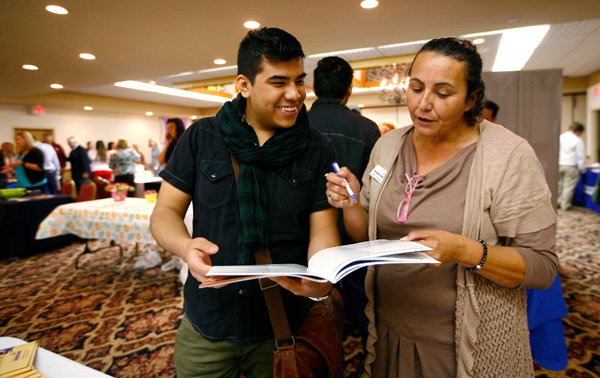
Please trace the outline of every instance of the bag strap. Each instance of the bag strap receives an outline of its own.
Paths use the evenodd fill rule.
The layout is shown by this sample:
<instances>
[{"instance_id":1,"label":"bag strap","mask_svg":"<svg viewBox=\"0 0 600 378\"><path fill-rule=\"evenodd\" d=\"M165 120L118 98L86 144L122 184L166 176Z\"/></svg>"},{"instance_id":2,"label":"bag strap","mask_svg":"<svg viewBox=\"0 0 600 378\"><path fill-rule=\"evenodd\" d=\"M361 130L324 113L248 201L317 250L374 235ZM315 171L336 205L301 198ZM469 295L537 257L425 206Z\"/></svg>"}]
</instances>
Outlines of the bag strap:
<instances>
[{"instance_id":1,"label":"bag strap","mask_svg":"<svg viewBox=\"0 0 600 378\"><path fill-rule=\"evenodd\" d=\"M279 341L287 341L292 339L291 331L278 284L271 280L266 278L259 279L259 284L264 295L268 310L277 345ZM254 250L256 264L272 264L270 252L267 248ZM231 153L231 157L236 183L239 175L239 162Z\"/></svg>"}]
</instances>

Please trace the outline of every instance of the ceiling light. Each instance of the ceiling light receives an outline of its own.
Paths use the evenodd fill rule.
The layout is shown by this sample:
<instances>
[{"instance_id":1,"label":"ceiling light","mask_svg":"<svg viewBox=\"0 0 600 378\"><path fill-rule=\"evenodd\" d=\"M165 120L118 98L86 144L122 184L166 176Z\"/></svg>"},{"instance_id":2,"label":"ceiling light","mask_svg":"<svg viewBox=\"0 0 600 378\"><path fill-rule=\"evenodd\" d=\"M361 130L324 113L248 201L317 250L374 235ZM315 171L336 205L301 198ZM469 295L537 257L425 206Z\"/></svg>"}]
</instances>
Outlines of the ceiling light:
<instances>
[{"instance_id":1,"label":"ceiling light","mask_svg":"<svg viewBox=\"0 0 600 378\"><path fill-rule=\"evenodd\" d=\"M201 74L208 73L212 73L222 71L233 70L237 69L237 65L231 65L233 66L229 66L217 67L208 69L200 70L199 70L194 73Z\"/></svg>"},{"instance_id":2,"label":"ceiling light","mask_svg":"<svg viewBox=\"0 0 600 378\"><path fill-rule=\"evenodd\" d=\"M260 23L256 21L252 20L250 20L245 22L244 23L244 27L248 29L256 29L260 27Z\"/></svg>"},{"instance_id":3,"label":"ceiling light","mask_svg":"<svg viewBox=\"0 0 600 378\"><path fill-rule=\"evenodd\" d=\"M34 71L40 69L37 66L29 64L26 64L22 66L23 69L30 70Z\"/></svg>"},{"instance_id":4,"label":"ceiling light","mask_svg":"<svg viewBox=\"0 0 600 378\"><path fill-rule=\"evenodd\" d=\"M91 106L84 106L83 109L87 111L92 111L93 109L93 107Z\"/></svg>"},{"instance_id":5,"label":"ceiling light","mask_svg":"<svg viewBox=\"0 0 600 378\"><path fill-rule=\"evenodd\" d=\"M536 26L526 27L505 30L501 38L495 60L492 69L493 72L518 71L522 69L525 65L550 28L550 25L540 25Z\"/></svg>"},{"instance_id":6,"label":"ceiling light","mask_svg":"<svg viewBox=\"0 0 600 378\"><path fill-rule=\"evenodd\" d=\"M152 85L156 85L158 83L156 82L157 81L151 80L147 82Z\"/></svg>"},{"instance_id":7,"label":"ceiling light","mask_svg":"<svg viewBox=\"0 0 600 378\"><path fill-rule=\"evenodd\" d=\"M473 44L476 45L482 44L486 41L485 40L484 38L477 38L473 40Z\"/></svg>"},{"instance_id":8,"label":"ceiling light","mask_svg":"<svg viewBox=\"0 0 600 378\"><path fill-rule=\"evenodd\" d=\"M196 115L192 115L190 118L193 120L196 120L198 117Z\"/></svg>"},{"instance_id":9,"label":"ceiling light","mask_svg":"<svg viewBox=\"0 0 600 378\"><path fill-rule=\"evenodd\" d=\"M360 6L365 9L372 9L378 6L379 2L376 0L363 0L362 2L361 0Z\"/></svg>"},{"instance_id":10,"label":"ceiling light","mask_svg":"<svg viewBox=\"0 0 600 378\"><path fill-rule=\"evenodd\" d=\"M88 53L80 53L79 56L81 59L88 60L95 60L96 58L96 56L92 54Z\"/></svg>"},{"instance_id":11,"label":"ceiling light","mask_svg":"<svg viewBox=\"0 0 600 378\"><path fill-rule=\"evenodd\" d=\"M65 15L69 13L67 9L63 7L56 5L49 5L45 7L46 10L51 13L61 15Z\"/></svg>"},{"instance_id":12,"label":"ceiling light","mask_svg":"<svg viewBox=\"0 0 600 378\"><path fill-rule=\"evenodd\" d=\"M154 115L154 113L150 111L146 111L148 112L145 112L145 115L150 117Z\"/></svg>"},{"instance_id":13,"label":"ceiling light","mask_svg":"<svg viewBox=\"0 0 600 378\"><path fill-rule=\"evenodd\" d=\"M227 63L228 62L224 59L218 58L220 59L216 59L212 62L215 64L219 65L223 65Z\"/></svg>"},{"instance_id":14,"label":"ceiling light","mask_svg":"<svg viewBox=\"0 0 600 378\"><path fill-rule=\"evenodd\" d=\"M361 103L357 105L359 109L360 108L364 108L365 106L366 105Z\"/></svg>"},{"instance_id":15,"label":"ceiling light","mask_svg":"<svg viewBox=\"0 0 600 378\"><path fill-rule=\"evenodd\" d=\"M62 89L64 88L63 85L56 83L54 83L49 86L53 89Z\"/></svg>"},{"instance_id":16,"label":"ceiling light","mask_svg":"<svg viewBox=\"0 0 600 378\"><path fill-rule=\"evenodd\" d=\"M307 56L310 58L320 58L324 57L341 55L346 54L352 54L368 52L376 50L372 47L367 47L369 48L360 48L356 49L344 50L329 52L324 53L314 54Z\"/></svg>"},{"instance_id":17,"label":"ceiling light","mask_svg":"<svg viewBox=\"0 0 600 378\"><path fill-rule=\"evenodd\" d=\"M180 97L188 98L210 102L220 103L222 104L230 100L230 98L220 96L188 91L159 85L151 85L147 83L131 80L127 81L117 82L113 84L118 87L126 88L150 92Z\"/></svg>"}]
</instances>

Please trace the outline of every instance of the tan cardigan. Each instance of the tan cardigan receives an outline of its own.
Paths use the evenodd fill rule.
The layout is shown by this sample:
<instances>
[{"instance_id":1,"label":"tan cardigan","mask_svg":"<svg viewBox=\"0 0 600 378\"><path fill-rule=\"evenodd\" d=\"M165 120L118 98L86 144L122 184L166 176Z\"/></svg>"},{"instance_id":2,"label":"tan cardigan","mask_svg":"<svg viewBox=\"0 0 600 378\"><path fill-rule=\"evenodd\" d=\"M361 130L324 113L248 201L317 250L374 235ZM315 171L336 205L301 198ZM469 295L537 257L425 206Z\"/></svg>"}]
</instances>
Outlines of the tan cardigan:
<instances>
[{"instance_id":1,"label":"tan cardigan","mask_svg":"<svg viewBox=\"0 0 600 378\"><path fill-rule=\"evenodd\" d=\"M533 150L525 140L499 125L483 121L480 125L480 133L466 191L466 198L462 234L474 239L484 239L491 245L497 244L499 236L511 238L519 234L535 232L551 226L556 220L543 170ZM498 285L476 274L458 268L456 284L457 290L455 336L458 377L533 377L533 365L530 350L526 311L525 289L509 289ZM372 152L369 164L363 177L363 187L361 191L361 203L369 215L369 239L377 239L377 210L382 191L393 174L393 167L404 138L411 127L390 131L379 139ZM375 358L374 345L377 337L373 299L374 295L375 267L369 267L365 283L369 303L365 312L370 321L365 366L365 376L371 376L371 365ZM389 171L381 184L368 174L378 165Z\"/></svg>"}]
</instances>

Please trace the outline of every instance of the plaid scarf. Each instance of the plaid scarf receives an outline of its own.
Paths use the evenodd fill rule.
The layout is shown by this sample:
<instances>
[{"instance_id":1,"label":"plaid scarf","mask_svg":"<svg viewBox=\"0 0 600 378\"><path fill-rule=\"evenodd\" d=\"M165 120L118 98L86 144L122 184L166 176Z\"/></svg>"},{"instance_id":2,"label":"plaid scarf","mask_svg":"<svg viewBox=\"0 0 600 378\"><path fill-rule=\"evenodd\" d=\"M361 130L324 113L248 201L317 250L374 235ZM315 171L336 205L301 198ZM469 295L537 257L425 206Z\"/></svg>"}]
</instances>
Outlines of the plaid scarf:
<instances>
[{"instance_id":1,"label":"plaid scarf","mask_svg":"<svg viewBox=\"0 0 600 378\"><path fill-rule=\"evenodd\" d=\"M237 209L236 216L237 222L240 227L238 264L251 264L254 260L254 250L261 248L268 248L269 238L269 228L268 199L267 192L264 186L264 171L275 169L281 172L288 171L292 176L296 166L296 159L303 155L309 142L309 125L305 106L303 106L294 126L288 129L281 129L262 146L258 146L258 140L253 128L245 122L244 117L246 106L246 99L240 95L232 101L225 103L216 116L224 141L230 152L239 162L239 176L237 180Z\"/></svg>"}]
</instances>

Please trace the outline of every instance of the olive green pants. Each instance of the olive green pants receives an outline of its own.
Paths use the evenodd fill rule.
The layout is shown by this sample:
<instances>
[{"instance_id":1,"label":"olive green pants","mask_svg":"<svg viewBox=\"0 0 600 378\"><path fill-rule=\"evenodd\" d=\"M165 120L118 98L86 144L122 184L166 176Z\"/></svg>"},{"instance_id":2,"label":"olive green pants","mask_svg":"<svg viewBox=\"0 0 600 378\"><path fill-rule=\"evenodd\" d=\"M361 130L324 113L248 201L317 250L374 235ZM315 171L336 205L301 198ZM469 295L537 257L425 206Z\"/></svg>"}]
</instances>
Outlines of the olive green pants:
<instances>
[{"instance_id":1,"label":"olive green pants","mask_svg":"<svg viewBox=\"0 0 600 378\"><path fill-rule=\"evenodd\" d=\"M174 359L178 378L205 377L214 377L239 378L242 373L248 378L254 378L273 377L273 357L274 343L273 339L254 344L240 345L227 341L210 341L204 338L192 325L185 315L177 332L176 337Z\"/></svg>"}]
</instances>

